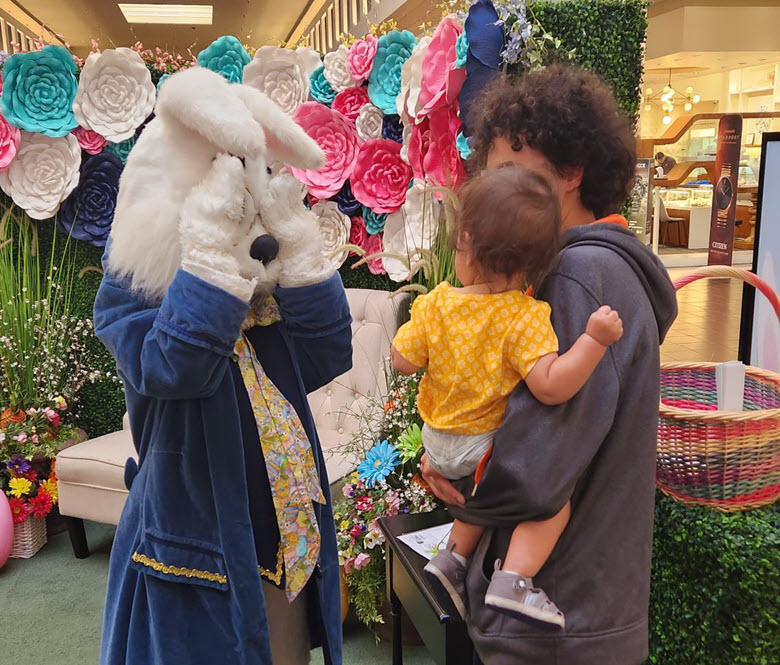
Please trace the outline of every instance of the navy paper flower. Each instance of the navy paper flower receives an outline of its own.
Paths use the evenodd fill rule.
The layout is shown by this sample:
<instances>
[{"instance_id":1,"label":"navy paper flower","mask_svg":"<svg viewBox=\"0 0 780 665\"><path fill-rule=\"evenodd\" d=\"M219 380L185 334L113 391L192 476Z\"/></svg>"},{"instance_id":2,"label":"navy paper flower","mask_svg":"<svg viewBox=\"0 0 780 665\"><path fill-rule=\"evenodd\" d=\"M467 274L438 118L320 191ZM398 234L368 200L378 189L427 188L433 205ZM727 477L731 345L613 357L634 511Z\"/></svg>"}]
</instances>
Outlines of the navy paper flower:
<instances>
[{"instance_id":1,"label":"navy paper flower","mask_svg":"<svg viewBox=\"0 0 780 665\"><path fill-rule=\"evenodd\" d=\"M97 247L104 247L108 238L115 210L120 178L123 168L121 160L115 154L105 151L97 155L90 156L81 163L79 185L62 204L57 218L59 229L76 239L87 242Z\"/></svg>"},{"instance_id":2,"label":"navy paper flower","mask_svg":"<svg viewBox=\"0 0 780 665\"><path fill-rule=\"evenodd\" d=\"M324 66L321 66L310 74L310 93L313 99L323 104L330 106L333 102L337 94L330 84L325 78L324 73Z\"/></svg>"},{"instance_id":3,"label":"navy paper flower","mask_svg":"<svg viewBox=\"0 0 780 665\"><path fill-rule=\"evenodd\" d=\"M109 142L106 147L106 150L119 158L123 165L126 164L129 154L137 140L137 135L119 143Z\"/></svg>"},{"instance_id":4,"label":"navy paper flower","mask_svg":"<svg viewBox=\"0 0 780 665\"><path fill-rule=\"evenodd\" d=\"M246 50L239 40L232 36L221 36L197 55L197 64L220 74L231 83L241 83L243 79L243 69L250 61L250 57Z\"/></svg>"},{"instance_id":5,"label":"navy paper flower","mask_svg":"<svg viewBox=\"0 0 780 665\"><path fill-rule=\"evenodd\" d=\"M382 132L382 138L391 140L399 143L403 143L403 125L399 115L385 115L383 119Z\"/></svg>"},{"instance_id":6,"label":"navy paper flower","mask_svg":"<svg viewBox=\"0 0 780 665\"><path fill-rule=\"evenodd\" d=\"M377 213L369 208L364 206L362 215L367 232L371 235L375 235L384 231L387 215L384 213Z\"/></svg>"},{"instance_id":7,"label":"navy paper flower","mask_svg":"<svg viewBox=\"0 0 780 665\"><path fill-rule=\"evenodd\" d=\"M70 53L62 46L48 45L39 51L19 53L10 56L2 67L2 94L0 106L3 115L11 125L32 133L40 133L53 137L63 137L78 125L72 108L77 89L76 66Z\"/></svg>"},{"instance_id":8,"label":"navy paper flower","mask_svg":"<svg viewBox=\"0 0 780 665\"><path fill-rule=\"evenodd\" d=\"M354 198L349 181L347 180L339 192L331 198L336 202L340 211L348 216L352 216L362 209L362 205Z\"/></svg>"},{"instance_id":9,"label":"navy paper flower","mask_svg":"<svg viewBox=\"0 0 780 665\"><path fill-rule=\"evenodd\" d=\"M467 77L461 89L459 97L460 115L464 125L463 130L466 136L470 136L469 118L473 104L485 87L499 74L505 42L504 30L497 24L499 16L491 0L478 0L470 8L465 23L464 33L468 42L466 62Z\"/></svg>"}]
</instances>

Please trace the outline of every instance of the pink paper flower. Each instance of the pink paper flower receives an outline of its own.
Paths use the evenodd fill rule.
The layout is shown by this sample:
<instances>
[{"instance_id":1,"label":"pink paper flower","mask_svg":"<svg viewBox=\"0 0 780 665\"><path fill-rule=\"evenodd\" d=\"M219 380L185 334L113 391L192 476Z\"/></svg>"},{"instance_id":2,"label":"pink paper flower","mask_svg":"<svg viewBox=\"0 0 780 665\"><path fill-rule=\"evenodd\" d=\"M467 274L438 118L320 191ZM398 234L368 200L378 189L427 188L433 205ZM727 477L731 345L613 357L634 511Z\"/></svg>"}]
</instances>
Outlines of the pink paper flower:
<instances>
[{"instance_id":1,"label":"pink paper flower","mask_svg":"<svg viewBox=\"0 0 780 665\"><path fill-rule=\"evenodd\" d=\"M358 554L354 562L354 569L358 570L366 566L370 562L371 558L369 554L363 553Z\"/></svg>"},{"instance_id":2,"label":"pink paper flower","mask_svg":"<svg viewBox=\"0 0 780 665\"><path fill-rule=\"evenodd\" d=\"M368 234L366 228L364 220L361 216L353 216L351 219L352 224L350 234L349 243L365 249L366 242L368 238ZM351 251L350 254L352 256L356 255L355 251Z\"/></svg>"},{"instance_id":3,"label":"pink paper flower","mask_svg":"<svg viewBox=\"0 0 780 665\"><path fill-rule=\"evenodd\" d=\"M306 102L297 109L293 117L309 136L316 141L325 154L325 164L318 170L303 170L291 166L292 174L307 186L311 194L321 199L329 198L338 192L354 170L361 142L354 125L343 114L317 102Z\"/></svg>"},{"instance_id":4,"label":"pink paper flower","mask_svg":"<svg viewBox=\"0 0 780 665\"><path fill-rule=\"evenodd\" d=\"M372 139L364 143L357 157L352 180L352 188L354 196L360 203L378 213L391 213L397 211L404 203L409 183L412 177L412 169L400 156L402 144L386 139Z\"/></svg>"},{"instance_id":5,"label":"pink paper flower","mask_svg":"<svg viewBox=\"0 0 780 665\"><path fill-rule=\"evenodd\" d=\"M381 254L384 250L383 241L383 234L369 235L365 247L367 255ZM370 273L377 275L382 275L387 274L382 262L382 256L366 260Z\"/></svg>"},{"instance_id":6,"label":"pink paper flower","mask_svg":"<svg viewBox=\"0 0 780 665\"><path fill-rule=\"evenodd\" d=\"M93 130L78 127L72 131L77 140L81 149L92 155L99 154L107 144L107 140L102 136Z\"/></svg>"},{"instance_id":7,"label":"pink paper flower","mask_svg":"<svg viewBox=\"0 0 780 665\"><path fill-rule=\"evenodd\" d=\"M408 157L416 179L425 179L426 177L436 185L456 189L465 181L466 175L456 143L461 124L456 107L445 107L437 110L421 122L413 126L408 148Z\"/></svg>"},{"instance_id":8,"label":"pink paper flower","mask_svg":"<svg viewBox=\"0 0 780 665\"><path fill-rule=\"evenodd\" d=\"M0 170L8 167L16 155L21 138L20 129L12 125L0 114Z\"/></svg>"},{"instance_id":9,"label":"pink paper flower","mask_svg":"<svg viewBox=\"0 0 780 665\"><path fill-rule=\"evenodd\" d=\"M354 123L359 115L361 108L370 102L368 92L366 87L361 86L359 87L351 87L337 94L332 104L332 109L341 113Z\"/></svg>"},{"instance_id":10,"label":"pink paper flower","mask_svg":"<svg viewBox=\"0 0 780 665\"><path fill-rule=\"evenodd\" d=\"M350 74L358 83L362 83L369 78L378 46L378 42L377 38L369 34L363 39L356 40L350 48L348 56L348 65Z\"/></svg>"},{"instance_id":11,"label":"pink paper flower","mask_svg":"<svg viewBox=\"0 0 780 665\"><path fill-rule=\"evenodd\" d=\"M423 59L421 87L418 101L419 109L418 118L429 116L432 112L456 101L462 85L466 77L466 69L456 67L457 58L456 43L463 30L455 15L449 15L442 20L437 27Z\"/></svg>"}]
</instances>

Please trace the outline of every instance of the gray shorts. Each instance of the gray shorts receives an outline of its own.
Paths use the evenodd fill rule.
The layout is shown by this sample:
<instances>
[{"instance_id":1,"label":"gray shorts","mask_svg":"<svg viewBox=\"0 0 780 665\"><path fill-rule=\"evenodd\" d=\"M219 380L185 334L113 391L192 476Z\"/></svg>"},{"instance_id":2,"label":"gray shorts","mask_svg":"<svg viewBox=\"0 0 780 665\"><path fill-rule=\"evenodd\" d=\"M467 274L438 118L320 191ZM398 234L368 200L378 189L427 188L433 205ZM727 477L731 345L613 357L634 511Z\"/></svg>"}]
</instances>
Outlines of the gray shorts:
<instances>
[{"instance_id":1,"label":"gray shorts","mask_svg":"<svg viewBox=\"0 0 780 665\"><path fill-rule=\"evenodd\" d=\"M476 469L480 461L492 444L495 430L480 434L473 435L455 434L435 429L424 424L422 431L423 443L431 465L440 473L447 478L452 480L471 475Z\"/></svg>"}]
</instances>

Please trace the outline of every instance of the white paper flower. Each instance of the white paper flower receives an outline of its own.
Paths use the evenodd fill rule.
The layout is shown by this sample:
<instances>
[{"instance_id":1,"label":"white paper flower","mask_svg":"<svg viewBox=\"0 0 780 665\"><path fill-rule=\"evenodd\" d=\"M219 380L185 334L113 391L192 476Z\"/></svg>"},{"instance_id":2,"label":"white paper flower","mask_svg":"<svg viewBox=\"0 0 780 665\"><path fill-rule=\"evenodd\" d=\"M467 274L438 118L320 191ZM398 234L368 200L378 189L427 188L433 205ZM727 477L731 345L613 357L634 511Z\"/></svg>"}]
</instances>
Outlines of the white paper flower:
<instances>
[{"instance_id":1,"label":"white paper flower","mask_svg":"<svg viewBox=\"0 0 780 665\"><path fill-rule=\"evenodd\" d=\"M309 76L323 64L322 59L319 53L313 49L306 47L300 47L294 50L299 57L306 75Z\"/></svg>"},{"instance_id":2,"label":"white paper flower","mask_svg":"<svg viewBox=\"0 0 780 665\"><path fill-rule=\"evenodd\" d=\"M348 48L343 44L336 50L328 53L323 57L324 73L324 77L336 92L340 92L350 87L359 85L351 76L348 64Z\"/></svg>"},{"instance_id":3,"label":"white paper flower","mask_svg":"<svg viewBox=\"0 0 780 665\"><path fill-rule=\"evenodd\" d=\"M382 138L382 131L384 114L380 109L372 104L367 104L362 107L356 120L356 127L358 135L364 140L368 140Z\"/></svg>"},{"instance_id":4,"label":"white paper flower","mask_svg":"<svg viewBox=\"0 0 780 665\"><path fill-rule=\"evenodd\" d=\"M323 242L323 256L337 269L343 264L347 256L347 250L336 251L348 243L350 234L351 224L350 218L339 210L336 201L321 201L312 206L312 211L317 215L319 227Z\"/></svg>"},{"instance_id":5,"label":"white paper flower","mask_svg":"<svg viewBox=\"0 0 780 665\"><path fill-rule=\"evenodd\" d=\"M81 159L81 149L77 139L72 133L62 137L50 137L43 134L22 132L19 149L15 158L7 169L0 172L0 188L13 199L14 203L25 210L31 218L41 220L51 218L58 210L61 203L76 187L79 181L79 170Z\"/></svg>"},{"instance_id":6,"label":"white paper flower","mask_svg":"<svg viewBox=\"0 0 780 665\"><path fill-rule=\"evenodd\" d=\"M80 74L79 86L73 106L74 113L79 125L96 132L110 141L117 143L129 139L152 112L156 96L156 90L149 71L138 53L128 48L118 48L90 54Z\"/></svg>"},{"instance_id":7,"label":"white paper flower","mask_svg":"<svg viewBox=\"0 0 780 665\"><path fill-rule=\"evenodd\" d=\"M397 107L398 113L402 118L406 116L411 119L416 119L418 111L418 100L420 93L423 71L423 61L426 51L432 40L432 36L426 36L421 39L414 48L410 57L403 64L401 75L401 90L397 100Z\"/></svg>"},{"instance_id":8,"label":"white paper flower","mask_svg":"<svg viewBox=\"0 0 780 665\"><path fill-rule=\"evenodd\" d=\"M423 257L421 253L431 248L439 229L439 203L434 196L432 189L424 181L416 180L407 195L407 200L398 212L388 215L384 231L384 250L387 254L405 257L405 262L388 255L382 258L382 263L390 278L397 282L408 281L416 274L420 267Z\"/></svg>"},{"instance_id":9,"label":"white paper flower","mask_svg":"<svg viewBox=\"0 0 780 665\"><path fill-rule=\"evenodd\" d=\"M407 163L409 163L409 159L408 154L409 144L412 132L412 126L411 122L404 122L403 126L402 145L400 156Z\"/></svg>"},{"instance_id":10,"label":"white paper flower","mask_svg":"<svg viewBox=\"0 0 780 665\"><path fill-rule=\"evenodd\" d=\"M275 102L288 114L292 114L309 97L309 66L300 51L271 46L262 46L257 50L253 59L243 70L243 83L251 86L264 93Z\"/></svg>"}]
</instances>

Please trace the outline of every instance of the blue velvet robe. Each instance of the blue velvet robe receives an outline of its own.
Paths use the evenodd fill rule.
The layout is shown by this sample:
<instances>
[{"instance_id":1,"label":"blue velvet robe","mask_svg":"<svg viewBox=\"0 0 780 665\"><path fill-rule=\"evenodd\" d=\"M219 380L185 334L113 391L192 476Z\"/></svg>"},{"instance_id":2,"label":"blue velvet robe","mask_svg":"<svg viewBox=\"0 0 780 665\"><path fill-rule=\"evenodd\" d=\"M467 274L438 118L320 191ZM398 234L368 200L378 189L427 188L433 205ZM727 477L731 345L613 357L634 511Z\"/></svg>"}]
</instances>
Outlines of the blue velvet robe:
<instances>
[{"instance_id":1,"label":"blue velvet robe","mask_svg":"<svg viewBox=\"0 0 780 665\"><path fill-rule=\"evenodd\" d=\"M272 570L279 536L262 458L247 455L247 441L260 445L245 390L230 356L249 307L236 297L180 269L161 304L151 304L107 272L95 302L95 332L113 354L124 387L133 438L139 452L139 464L127 463L126 480L130 490L112 548L100 665L214 665L272 665L259 564ZM315 505L322 539L321 558L307 589L310 601L310 638L313 646L322 645L326 664L340 665L342 650L338 558L327 475L306 395L351 367L351 320L342 282L337 274L321 284L293 289L279 288L275 295L282 311L282 322L265 329L254 328L247 336L268 375L296 409L312 443L327 505Z\"/></svg>"}]
</instances>

